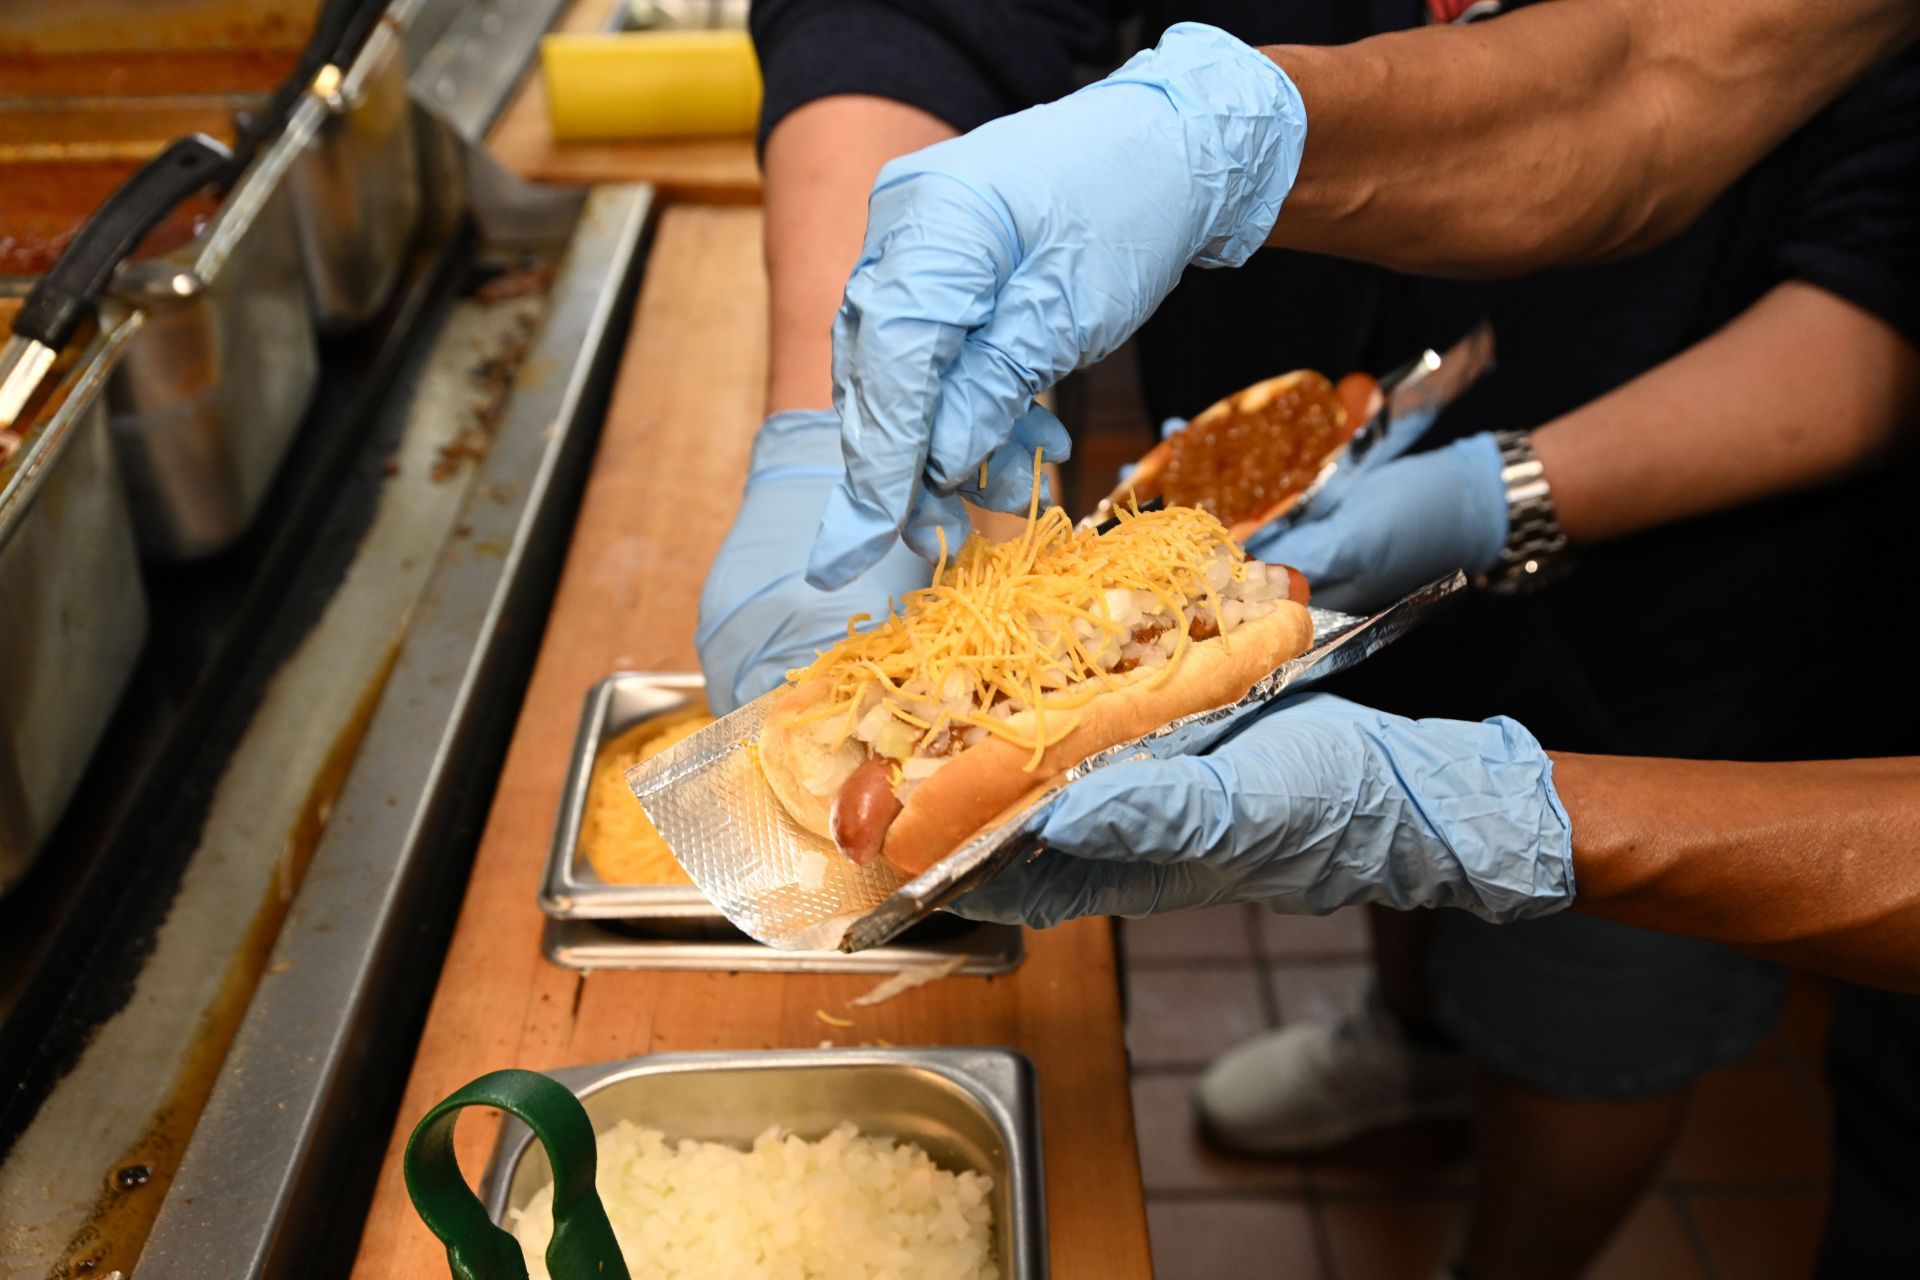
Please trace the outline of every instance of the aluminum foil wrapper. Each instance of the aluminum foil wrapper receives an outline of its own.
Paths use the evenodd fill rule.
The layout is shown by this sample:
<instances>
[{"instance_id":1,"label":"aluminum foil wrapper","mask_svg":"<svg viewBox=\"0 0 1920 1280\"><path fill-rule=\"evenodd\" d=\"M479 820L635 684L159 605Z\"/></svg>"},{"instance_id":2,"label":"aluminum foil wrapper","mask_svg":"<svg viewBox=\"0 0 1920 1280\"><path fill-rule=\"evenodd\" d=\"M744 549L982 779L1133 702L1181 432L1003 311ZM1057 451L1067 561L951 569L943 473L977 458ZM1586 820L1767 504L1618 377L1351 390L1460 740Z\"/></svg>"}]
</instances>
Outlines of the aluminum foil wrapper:
<instances>
[{"instance_id":1,"label":"aluminum foil wrapper","mask_svg":"<svg viewBox=\"0 0 1920 1280\"><path fill-rule=\"evenodd\" d=\"M1089 758L1018 812L979 833L936 865L909 881L883 862L858 868L827 842L793 821L764 779L756 754L760 731L776 692L754 701L627 772L627 783L690 877L731 923L755 939L779 949L856 951L883 944L959 895L1037 850L1034 832L1061 788L1116 761L1204 751L1272 699L1359 662L1405 632L1465 585L1463 574L1427 586L1369 618L1313 609L1314 648L1274 670L1236 703L1193 715Z\"/></svg>"}]
</instances>

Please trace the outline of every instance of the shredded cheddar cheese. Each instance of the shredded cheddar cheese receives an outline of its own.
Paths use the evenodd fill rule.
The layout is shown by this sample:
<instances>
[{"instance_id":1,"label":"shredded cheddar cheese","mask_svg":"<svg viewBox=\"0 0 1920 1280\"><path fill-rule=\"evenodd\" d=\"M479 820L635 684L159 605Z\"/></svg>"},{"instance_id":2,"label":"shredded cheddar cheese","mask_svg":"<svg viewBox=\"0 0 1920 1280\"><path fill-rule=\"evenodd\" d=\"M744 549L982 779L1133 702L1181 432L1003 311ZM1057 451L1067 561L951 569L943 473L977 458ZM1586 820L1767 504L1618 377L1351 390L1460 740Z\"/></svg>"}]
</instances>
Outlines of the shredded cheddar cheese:
<instances>
[{"instance_id":1,"label":"shredded cheddar cheese","mask_svg":"<svg viewBox=\"0 0 1920 1280\"><path fill-rule=\"evenodd\" d=\"M893 777L898 786L901 760L917 751L938 751L949 735L973 727L1032 751L1029 768L1077 725L1076 711L1123 678L1157 684L1168 676L1188 646L1191 614L1204 605L1223 633L1227 630L1215 578L1241 579L1245 559L1224 524L1206 512L1186 507L1120 512L1118 525L1101 535L1078 530L1060 507L1039 512L1036 483L1022 535L997 544L975 534L951 557L943 537L931 585L907 594L883 621L862 615L849 621L847 637L789 679L826 681L829 695L794 721L831 724L836 749L857 731L872 745L876 732L901 749L873 748L894 760ZM1156 602L1155 614L1174 620L1170 659L1152 671L1121 677L1109 670L1120 645L1131 638L1132 623L1116 616L1109 603L1116 592L1135 592Z\"/></svg>"}]
</instances>

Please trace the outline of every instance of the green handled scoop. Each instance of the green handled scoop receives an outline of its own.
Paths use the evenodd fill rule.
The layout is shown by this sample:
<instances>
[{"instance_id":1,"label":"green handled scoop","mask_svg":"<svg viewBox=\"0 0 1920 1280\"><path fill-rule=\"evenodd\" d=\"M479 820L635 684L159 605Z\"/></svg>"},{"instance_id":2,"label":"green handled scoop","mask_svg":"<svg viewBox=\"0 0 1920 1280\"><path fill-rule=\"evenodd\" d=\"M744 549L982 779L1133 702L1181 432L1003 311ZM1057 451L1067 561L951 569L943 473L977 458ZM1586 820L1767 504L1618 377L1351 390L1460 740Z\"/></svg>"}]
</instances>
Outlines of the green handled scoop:
<instances>
[{"instance_id":1,"label":"green handled scoop","mask_svg":"<svg viewBox=\"0 0 1920 1280\"><path fill-rule=\"evenodd\" d=\"M402 1164L410 1197L423 1222L445 1245L454 1280L528 1280L528 1271L516 1238L490 1220L482 1203L465 1182L455 1159L453 1140L457 1113L469 1106L497 1107L526 1123L545 1148L554 1174L553 1233L545 1258L552 1280L631 1280L595 1185L597 1147L590 1120L571 1090L532 1070L506 1069L478 1077L434 1106L411 1133Z\"/></svg>"}]
</instances>

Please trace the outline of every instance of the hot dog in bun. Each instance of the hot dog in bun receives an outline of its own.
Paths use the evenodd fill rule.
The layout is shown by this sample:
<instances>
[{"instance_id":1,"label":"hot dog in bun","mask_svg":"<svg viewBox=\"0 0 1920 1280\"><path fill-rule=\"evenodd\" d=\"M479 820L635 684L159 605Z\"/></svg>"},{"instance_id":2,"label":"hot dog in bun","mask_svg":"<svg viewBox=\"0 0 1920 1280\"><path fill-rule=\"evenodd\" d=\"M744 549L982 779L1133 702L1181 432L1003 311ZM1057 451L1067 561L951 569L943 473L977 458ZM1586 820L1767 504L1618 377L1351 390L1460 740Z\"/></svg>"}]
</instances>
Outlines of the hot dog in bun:
<instances>
[{"instance_id":1,"label":"hot dog in bun","mask_svg":"<svg viewBox=\"0 0 1920 1280\"><path fill-rule=\"evenodd\" d=\"M853 619L846 639L797 672L769 712L759 743L760 765L791 817L862 865L881 857L903 874L915 876L1086 757L1188 714L1237 701L1262 677L1312 644L1306 582L1295 570L1246 559L1221 521L1201 510L1172 507L1144 513L1125 511L1106 533L1078 530L1058 507L1031 518L1022 536L996 545L974 535L950 561L943 555L930 586L909 594L888 617L864 629Z\"/></svg>"}]
</instances>

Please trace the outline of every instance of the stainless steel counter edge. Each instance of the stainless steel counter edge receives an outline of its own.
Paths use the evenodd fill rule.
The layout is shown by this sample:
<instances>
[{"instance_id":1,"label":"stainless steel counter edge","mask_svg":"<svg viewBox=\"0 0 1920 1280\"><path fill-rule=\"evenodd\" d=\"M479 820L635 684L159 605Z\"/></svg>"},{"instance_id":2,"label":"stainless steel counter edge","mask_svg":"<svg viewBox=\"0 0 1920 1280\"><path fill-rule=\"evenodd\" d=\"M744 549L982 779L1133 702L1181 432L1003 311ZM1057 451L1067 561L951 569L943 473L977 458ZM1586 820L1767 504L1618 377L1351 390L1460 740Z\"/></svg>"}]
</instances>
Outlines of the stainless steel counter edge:
<instances>
[{"instance_id":1,"label":"stainless steel counter edge","mask_svg":"<svg viewBox=\"0 0 1920 1280\"><path fill-rule=\"evenodd\" d=\"M593 432L579 411L606 370L606 338L618 328L650 212L651 191L641 186L596 189L555 279L550 309L480 470L467 514L470 533L442 555L304 881L138 1264L143 1280L289 1275L303 1266L300 1210L318 1198L368 1063L364 1046L404 961L422 889L431 883L433 838L460 785L461 744L487 713L505 636L524 603L527 569L564 542L573 513L551 509L563 464L583 466Z\"/></svg>"}]
</instances>

